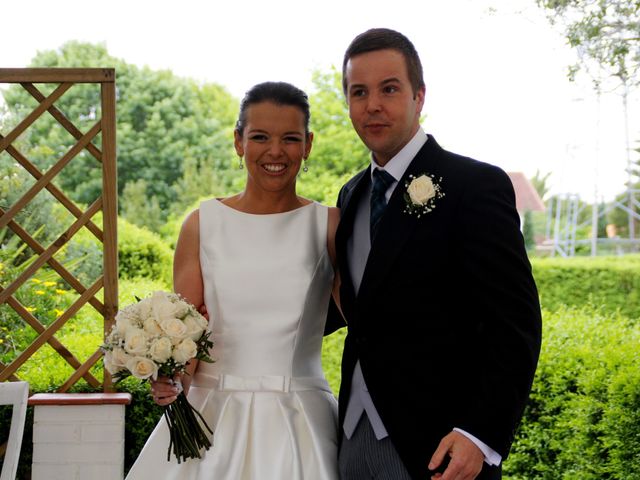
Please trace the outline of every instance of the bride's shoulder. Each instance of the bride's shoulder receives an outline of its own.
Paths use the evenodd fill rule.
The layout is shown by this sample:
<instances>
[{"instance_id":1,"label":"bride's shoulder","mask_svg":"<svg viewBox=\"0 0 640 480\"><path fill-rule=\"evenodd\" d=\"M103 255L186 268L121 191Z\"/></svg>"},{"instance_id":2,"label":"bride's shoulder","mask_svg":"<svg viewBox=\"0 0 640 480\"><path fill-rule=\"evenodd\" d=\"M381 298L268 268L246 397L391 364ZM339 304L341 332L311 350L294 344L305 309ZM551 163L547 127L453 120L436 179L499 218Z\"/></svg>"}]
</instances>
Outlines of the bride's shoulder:
<instances>
[{"instance_id":1,"label":"bride's shoulder","mask_svg":"<svg viewBox=\"0 0 640 480\"><path fill-rule=\"evenodd\" d=\"M187 214L182 224L181 231L184 233L197 232L199 228L200 208L196 208Z\"/></svg>"}]
</instances>

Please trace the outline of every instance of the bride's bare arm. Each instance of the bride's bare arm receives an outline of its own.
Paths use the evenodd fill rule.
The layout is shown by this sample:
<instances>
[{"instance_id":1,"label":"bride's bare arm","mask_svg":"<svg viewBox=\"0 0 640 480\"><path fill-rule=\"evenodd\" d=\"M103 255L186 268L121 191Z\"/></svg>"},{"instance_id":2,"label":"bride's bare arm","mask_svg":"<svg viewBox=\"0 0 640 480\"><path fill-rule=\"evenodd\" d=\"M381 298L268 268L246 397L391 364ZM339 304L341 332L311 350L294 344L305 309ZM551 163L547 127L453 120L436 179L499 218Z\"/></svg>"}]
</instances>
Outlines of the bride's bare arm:
<instances>
[{"instance_id":1,"label":"bride's bare arm","mask_svg":"<svg viewBox=\"0 0 640 480\"><path fill-rule=\"evenodd\" d=\"M328 214L328 231L327 246L335 274L334 275L334 283L332 293L335 302L338 307L340 306L339 297L340 277L337 263L335 241L335 236L340 217L340 212L338 208L330 207Z\"/></svg>"},{"instance_id":2,"label":"bride's bare arm","mask_svg":"<svg viewBox=\"0 0 640 480\"><path fill-rule=\"evenodd\" d=\"M204 289L199 256L199 213L196 209L188 215L183 224L179 235L174 256L173 270L174 290L201 311L204 305ZM161 377L156 381L152 382L152 391L154 399L159 405L167 405L173 402L179 392L169 378ZM192 360L187 367L187 374L182 375L181 379L184 390L188 392L192 377L197 367L197 360Z\"/></svg>"}]
</instances>

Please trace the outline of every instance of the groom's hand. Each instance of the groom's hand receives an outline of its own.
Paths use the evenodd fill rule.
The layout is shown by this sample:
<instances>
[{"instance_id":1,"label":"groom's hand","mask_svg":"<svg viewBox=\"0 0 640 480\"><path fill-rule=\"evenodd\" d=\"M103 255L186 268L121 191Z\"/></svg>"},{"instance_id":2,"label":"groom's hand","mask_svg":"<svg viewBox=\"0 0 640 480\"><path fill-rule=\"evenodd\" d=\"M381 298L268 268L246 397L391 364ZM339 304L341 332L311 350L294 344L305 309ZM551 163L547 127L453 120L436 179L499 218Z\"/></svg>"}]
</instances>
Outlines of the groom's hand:
<instances>
[{"instance_id":1,"label":"groom's hand","mask_svg":"<svg viewBox=\"0 0 640 480\"><path fill-rule=\"evenodd\" d=\"M428 468L435 471L443 462L446 456L450 457L449 463L443 473L437 473L431 477L434 480L473 480L482 470L484 459L484 454L473 442L463 435L454 431L443 438L431 459Z\"/></svg>"}]
</instances>

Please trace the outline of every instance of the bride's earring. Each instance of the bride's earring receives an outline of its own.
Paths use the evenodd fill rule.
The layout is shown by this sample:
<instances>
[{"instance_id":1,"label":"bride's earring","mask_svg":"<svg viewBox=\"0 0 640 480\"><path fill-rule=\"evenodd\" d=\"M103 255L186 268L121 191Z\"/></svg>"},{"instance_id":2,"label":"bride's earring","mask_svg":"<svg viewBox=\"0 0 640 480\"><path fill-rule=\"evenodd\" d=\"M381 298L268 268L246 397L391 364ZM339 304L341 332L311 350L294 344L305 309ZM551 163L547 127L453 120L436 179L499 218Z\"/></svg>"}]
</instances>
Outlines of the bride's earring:
<instances>
[{"instance_id":1,"label":"bride's earring","mask_svg":"<svg viewBox=\"0 0 640 480\"><path fill-rule=\"evenodd\" d=\"M308 172L307 160L306 157L303 161L303 167L302 169L304 173Z\"/></svg>"},{"instance_id":2,"label":"bride's earring","mask_svg":"<svg viewBox=\"0 0 640 480\"><path fill-rule=\"evenodd\" d=\"M238 169L241 170L244 168L243 161L243 159L241 155L239 158Z\"/></svg>"}]
</instances>

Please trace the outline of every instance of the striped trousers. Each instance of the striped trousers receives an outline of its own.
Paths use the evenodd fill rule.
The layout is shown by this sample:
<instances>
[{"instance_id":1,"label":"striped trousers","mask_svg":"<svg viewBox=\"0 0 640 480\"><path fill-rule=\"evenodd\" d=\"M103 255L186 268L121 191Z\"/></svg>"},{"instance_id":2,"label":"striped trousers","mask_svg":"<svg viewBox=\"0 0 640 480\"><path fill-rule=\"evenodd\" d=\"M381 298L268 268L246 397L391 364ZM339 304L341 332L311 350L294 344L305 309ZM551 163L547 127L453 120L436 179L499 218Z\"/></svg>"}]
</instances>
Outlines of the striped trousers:
<instances>
[{"instance_id":1,"label":"striped trousers","mask_svg":"<svg viewBox=\"0 0 640 480\"><path fill-rule=\"evenodd\" d=\"M389 437L378 440L365 413L363 413L355 430L350 440L343 434L341 447L339 453L339 471L341 480L363 480L367 479L384 480L412 480Z\"/></svg>"}]
</instances>

